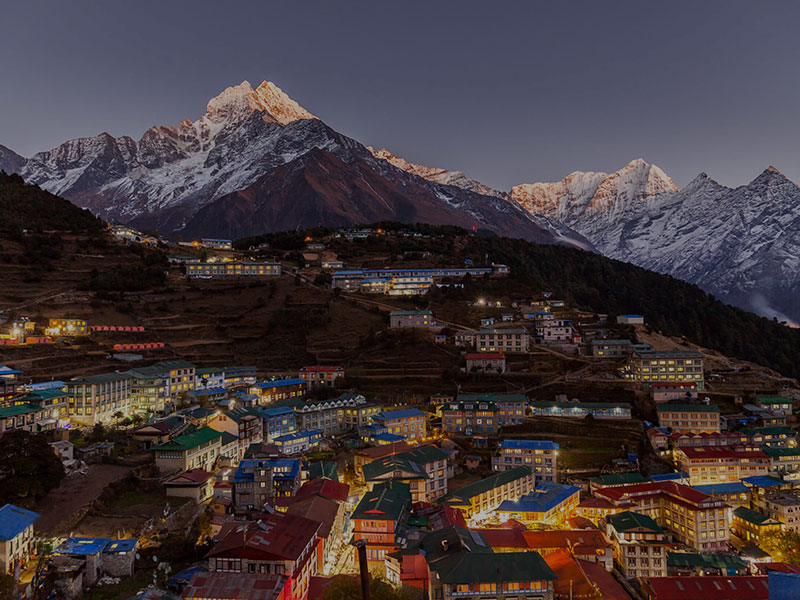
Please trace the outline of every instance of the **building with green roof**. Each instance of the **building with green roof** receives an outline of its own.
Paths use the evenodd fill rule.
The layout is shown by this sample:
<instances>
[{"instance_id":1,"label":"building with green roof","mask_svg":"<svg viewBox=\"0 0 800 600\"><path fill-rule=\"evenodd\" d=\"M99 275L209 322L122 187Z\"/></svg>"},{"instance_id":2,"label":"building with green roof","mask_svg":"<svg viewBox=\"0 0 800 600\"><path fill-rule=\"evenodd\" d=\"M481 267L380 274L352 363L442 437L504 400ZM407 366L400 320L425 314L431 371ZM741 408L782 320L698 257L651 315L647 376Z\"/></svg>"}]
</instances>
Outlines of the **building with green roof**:
<instances>
[{"instance_id":1,"label":"building with green roof","mask_svg":"<svg viewBox=\"0 0 800 600\"><path fill-rule=\"evenodd\" d=\"M643 577L662 577L667 575L666 554L666 549L671 540L671 534L662 529L650 516L632 511L625 511L605 516L606 533L615 547L615 553L619 558L619 563L626 578Z\"/></svg>"},{"instance_id":2,"label":"building with green roof","mask_svg":"<svg viewBox=\"0 0 800 600\"><path fill-rule=\"evenodd\" d=\"M409 484L398 481L386 481L378 484L364 495L352 513L350 518L354 525L353 541L365 540L367 544L367 558L369 563L382 565L386 555L402 545L400 539L411 510L412 500Z\"/></svg>"},{"instance_id":3,"label":"building with green roof","mask_svg":"<svg viewBox=\"0 0 800 600\"><path fill-rule=\"evenodd\" d=\"M536 401L530 403L533 416L543 416L569 418L584 418L590 414L597 419L631 419L631 405L627 403L590 402L568 401L562 402L550 401Z\"/></svg>"},{"instance_id":4,"label":"building with green roof","mask_svg":"<svg viewBox=\"0 0 800 600\"><path fill-rule=\"evenodd\" d=\"M527 494L531 493L535 487L535 475L531 468L524 465L496 473L488 477L451 492L439 499L440 504L460 509L466 519L475 516L487 516L498 508L503 501L510 500L514 501Z\"/></svg>"},{"instance_id":5,"label":"building with green roof","mask_svg":"<svg viewBox=\"0 0 800 600\"><path fill-rule=\"evenodd\" d=\"M739 557L725 554L712 554L681 552L667 552L667 567L669 576L697 576L708 575L727 576L746 575L749 571L748 563Z\"/></svg>"},{"instance_id":6,"label":"building with green roof","mask_svg":"<svg viewBox=\"0 0 800 600\"><path fill-rule=\"evenodd\" d=\"M731 531L741 539L747 543L751 543L757 545L762 535L773 532L778 532L782 530L783 526L781 522L763 514L746 507L740 506L733 510L731 521Z\"/></svg>"},{"instance_id":7,"label":"building with green roof","mask_svg":"<svg viewBox=\"0 0 800 600\"><path fill-rule=\"evenodd\" d=\"M447 464L448 454L443 450L435 446L428 445L416 447L406 451L384 457L366 464L362 467L364 478L368 485L373 485L377 482L389 480L397 480L407 482L410 486L413 502L432 502L447 493Z\"/></svg>"},{"instance_id":8,"label":"building with green roof","mask_svg":"<svg viewBox=\"0 0 800 600\"><path fill-rule=\"evenodd\" d=\"M161 473L180 472L198 468L211 471L221 453L222 443L222 433L209 427L205 426L186 433L176 436L164 443L153 447L156 466Z\"/></svg>"},{"instance_id":9,"label":"building with green roof","mask_svg":"<svg viewBox=\"0 0 800 600\"><path fill-rule=\"evenodd\" d=\"M757 396L756 401L758 405L768 409L781 416L791 416L793 409L793 403L791 399L787 397L775 395L770 396Z\"/></svg>"}]
</instances>

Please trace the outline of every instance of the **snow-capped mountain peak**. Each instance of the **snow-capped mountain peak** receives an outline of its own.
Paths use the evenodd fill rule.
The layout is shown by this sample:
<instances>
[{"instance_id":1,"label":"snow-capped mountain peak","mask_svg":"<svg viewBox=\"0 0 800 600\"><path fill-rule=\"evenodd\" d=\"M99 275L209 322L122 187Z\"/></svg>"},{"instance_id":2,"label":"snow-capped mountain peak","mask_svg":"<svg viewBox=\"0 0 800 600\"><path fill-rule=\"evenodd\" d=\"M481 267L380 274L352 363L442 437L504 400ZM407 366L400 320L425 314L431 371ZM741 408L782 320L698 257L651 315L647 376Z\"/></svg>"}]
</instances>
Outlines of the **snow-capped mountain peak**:
<instances>
[{"instance_id":1,"label":"snow-capped mountain peak","mask_svg":"<svg viewBox=\"0 0 800 600\"><path fill-rule=\"evenodd\" d=\"M208 102L205 117L214 124L232 120L245 118L254 111L266 112L275 122L284 125L300 119L315 119L316 117L307 111L287 95L274 83L265 81L255 90L248 81L244 81L238 85L229 87Z\"/></svg>"}]
</instances>

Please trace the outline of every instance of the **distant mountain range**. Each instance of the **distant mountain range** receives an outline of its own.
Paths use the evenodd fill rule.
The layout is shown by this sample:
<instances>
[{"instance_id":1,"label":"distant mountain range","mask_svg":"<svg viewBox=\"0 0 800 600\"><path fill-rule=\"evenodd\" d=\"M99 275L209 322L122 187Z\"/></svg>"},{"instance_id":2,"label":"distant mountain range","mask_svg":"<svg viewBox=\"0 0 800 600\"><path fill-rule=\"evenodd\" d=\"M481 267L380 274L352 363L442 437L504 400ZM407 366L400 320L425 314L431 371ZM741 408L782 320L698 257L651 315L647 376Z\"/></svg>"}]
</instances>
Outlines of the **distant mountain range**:
<instances>
[{"instance_id":1,"label":"distant mountain range","mask_svg":"<svg viewBox=\"0 0 800 600\"><path fill-rule=\"evenodd\" d=\"M177 127L161 126L151 127L138 142L127 136L115 138L107 133L68 141L55 148L26 159L0 146L0 169L21 174L24 179L73 201L109 221L120 221L172 237L181 236L239 237L272 231L301 229L319 225L346 225L387 220L451 224L544 243L562 243L592 250L591 244L570 229L503 199L422 178L378 158L358 142L335 131L293 101L275 85L266 81L254 90L248 81L227 89L208 102L206 113L196 121L183 120Z\"/></svg>"},{"instance_id":2,"label":"distant mountain range","mask_svg":"<svg viewBox=\"0 0 800 600\"><path fill-rule=\"evenodd\" d=\"M450 224L543 243L558 243L595 251L695 283L721 299L756 312L792 322L800 321L800 188L770 167L745 187L726 188L702 173L681 191L661 169L638 158L615 173L575 172L558 182L521 184L506 192L495 190L459 172L412 163L384 148L377 151L333 130L268 81L255 88L245 81L209 101L204 115L195 121L185 120L176 127L156 125L138 140L106 134L67 141L56 148L25 158L0 145L0 170L21 174L25 179L93 211L106 220L125 222L172 237L187 236L240 237L270 231L301 229L318 225L345 225L388 220Z\"/></svg>"}]
</instances>

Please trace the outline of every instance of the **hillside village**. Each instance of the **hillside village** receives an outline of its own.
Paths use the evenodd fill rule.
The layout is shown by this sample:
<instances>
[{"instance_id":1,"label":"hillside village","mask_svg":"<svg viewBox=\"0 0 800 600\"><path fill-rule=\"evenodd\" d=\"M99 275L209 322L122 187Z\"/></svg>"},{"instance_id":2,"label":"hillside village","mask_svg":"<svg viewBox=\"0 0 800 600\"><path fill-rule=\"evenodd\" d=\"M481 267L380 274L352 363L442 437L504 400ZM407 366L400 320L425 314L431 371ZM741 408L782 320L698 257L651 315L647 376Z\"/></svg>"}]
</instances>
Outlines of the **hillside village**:
<instances>
[{"instance_id":1,"label":"hillside village","mask_svg":"<svg viewBox=\"0 0 800 600\"><path fill-rule=\"evenodd\" d=\"M0 297L0 445L45 444L64 476L36 494L9 485L0 514L0 566L24 597L51 598L147 598L323 600L363 579L400 597L446 600L593 598L663 600L704 597L766 599L769 572L800 572L800 458L796 418L800 388L794 379L655 329L645 311L606 315L573 304L556 290L509 285L514 266L470 253L468 241L413 228L377 226L238 240L205 239L173 242L116 224L104 233L119 252L161 252L167 260L153 267L164 280L159 286L130 289L100 285L104 276L90 273L93 289L69 284L74 269L55 270L64 286L42 285L25 298Z\"/></svg>"}]
</instances>

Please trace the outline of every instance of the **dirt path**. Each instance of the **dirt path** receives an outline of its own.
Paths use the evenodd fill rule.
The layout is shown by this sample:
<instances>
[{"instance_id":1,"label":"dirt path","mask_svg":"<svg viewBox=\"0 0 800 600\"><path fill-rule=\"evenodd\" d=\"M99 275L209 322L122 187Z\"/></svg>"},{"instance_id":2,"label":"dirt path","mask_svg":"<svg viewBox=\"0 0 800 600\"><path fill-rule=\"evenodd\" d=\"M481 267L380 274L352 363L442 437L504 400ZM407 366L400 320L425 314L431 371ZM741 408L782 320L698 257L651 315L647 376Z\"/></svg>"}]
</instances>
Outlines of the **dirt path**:
<instances>
[{"instance_id":1,"label":"dirt path","mask_svg":"<svg viewBox=\"0 0 800 600\"><path fill-rule=\"evenodd\" d=\"M69 518L72 514L98 497L102 490L107 484L121 479L130 472L131 468L117 465L99 464L89 465L89 472L86 476L76 475L64 479L60 487L50 491L46 497L40 502L36 510L42 515L35 524L35 529L42 534L65 533L58 531L58 526Z\"/></svg>"}]
</instances>

